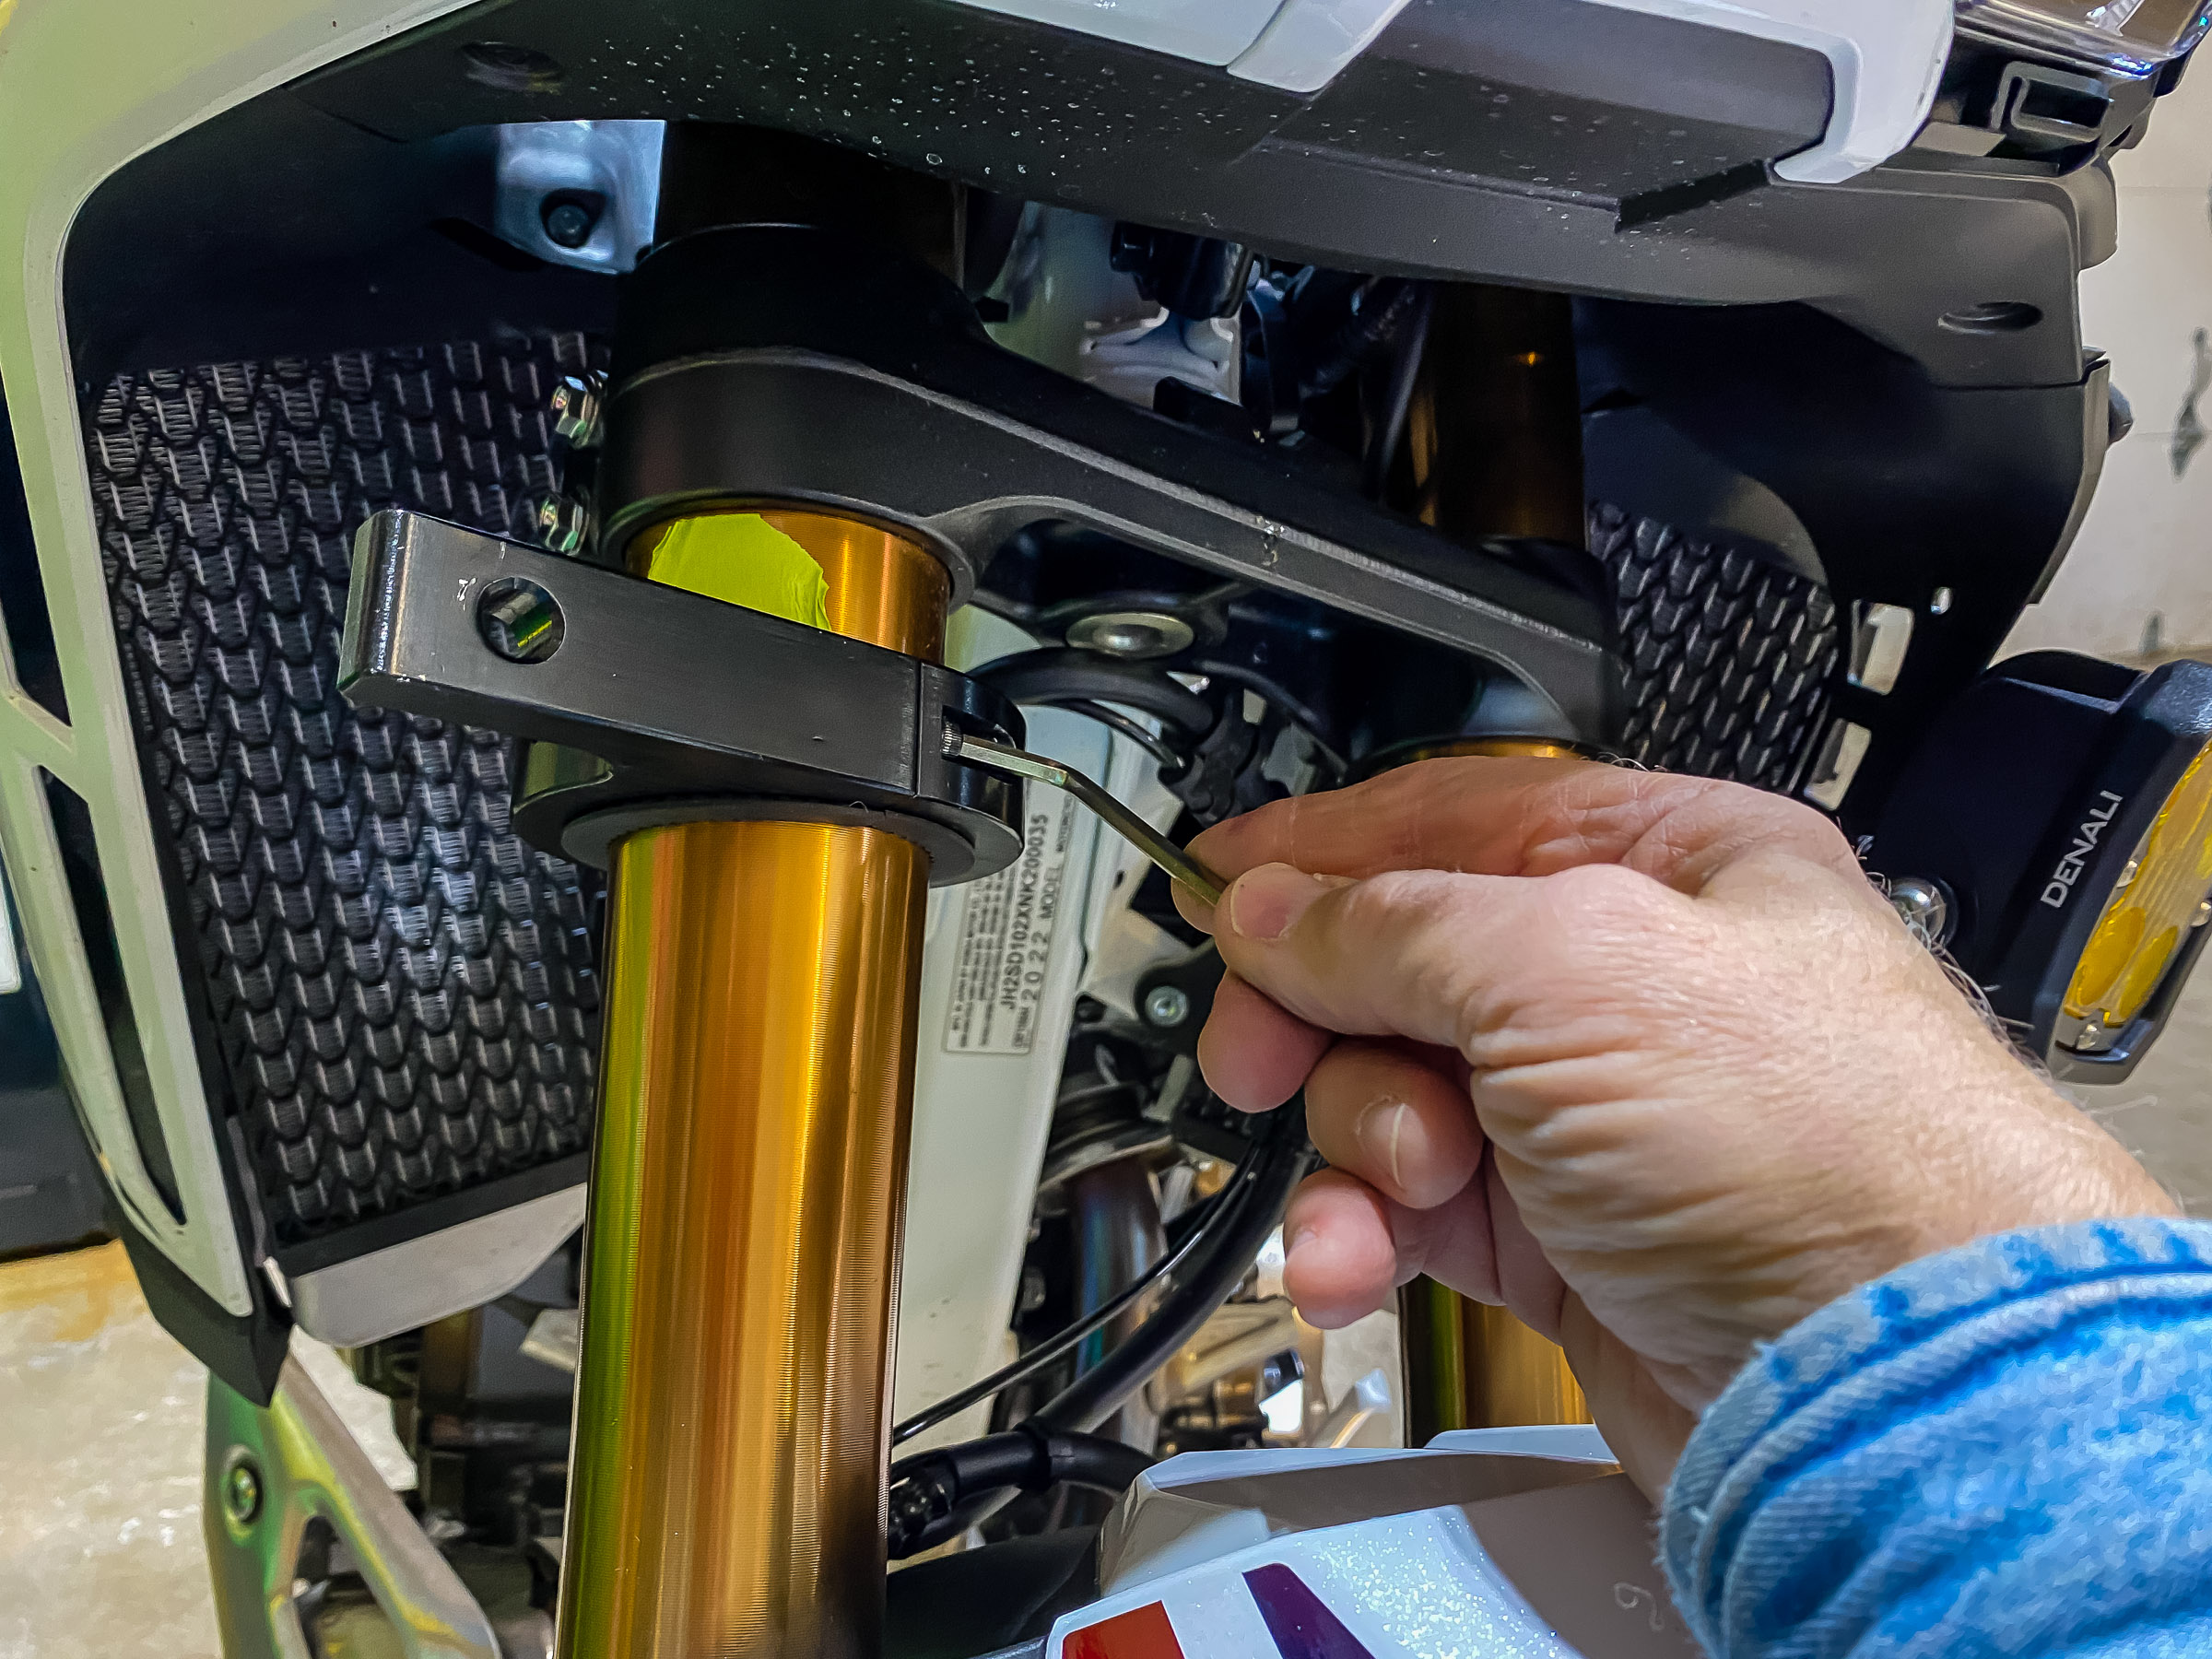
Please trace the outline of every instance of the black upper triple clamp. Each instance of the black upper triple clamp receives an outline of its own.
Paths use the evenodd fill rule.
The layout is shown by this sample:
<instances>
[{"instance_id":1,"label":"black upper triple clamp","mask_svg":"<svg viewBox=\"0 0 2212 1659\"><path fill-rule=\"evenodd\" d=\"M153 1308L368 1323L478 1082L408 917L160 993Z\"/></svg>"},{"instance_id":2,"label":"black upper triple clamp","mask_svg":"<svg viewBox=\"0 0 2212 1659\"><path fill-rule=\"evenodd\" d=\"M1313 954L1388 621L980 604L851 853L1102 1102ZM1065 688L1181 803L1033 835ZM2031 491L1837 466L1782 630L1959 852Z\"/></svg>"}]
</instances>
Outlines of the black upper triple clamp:
<instances>
[{"instance_id":1,"label":"black upper triple clamp","mask_svg":"<svg viewBox=\"0 0 2212 1659\"><path fill-rule=\"evenodd\" d=\"M532 738L513 810L515 830L535 845L602 867L616 839L646 827L684 821L771 819L881 827L917 842L931 855L933 886L977 879L1011 865L1021 850L1019 791L1005 778L946 755L945 729L1018 747L1026 736L1020 712L1003 694L961 674L913 657L404 511L377 512L358 534L338 685L351 701Z\"/></svg>"}]
</instances>

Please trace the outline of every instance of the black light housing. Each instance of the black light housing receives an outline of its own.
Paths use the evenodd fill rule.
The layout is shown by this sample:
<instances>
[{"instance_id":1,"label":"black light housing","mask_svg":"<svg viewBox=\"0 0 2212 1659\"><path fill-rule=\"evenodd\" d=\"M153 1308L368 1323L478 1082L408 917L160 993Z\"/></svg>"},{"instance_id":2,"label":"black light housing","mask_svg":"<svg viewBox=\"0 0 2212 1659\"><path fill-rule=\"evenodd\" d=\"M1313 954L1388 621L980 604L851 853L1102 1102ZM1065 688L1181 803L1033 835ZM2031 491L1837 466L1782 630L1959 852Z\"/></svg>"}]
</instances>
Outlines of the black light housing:
<instances>
[{"instance_id":1,"label":"black light housing","mask_svg":"<svg viewBox=\"0 0 2212 1659\"><path fill-rule=\"evenodd\" d=\"M1942 943L1984 991L1993 1008L2062 1081L2103 1085L2124 1080L2159 1031L2212 927L2212 665L2179 661L2145 672L2068 653L2044 651L2009 659L1986 671L1931 727L1888 801L1867 857L1870 867L1900 883L1939 883L1949 915Z\"/></svg>"}]
</instances>

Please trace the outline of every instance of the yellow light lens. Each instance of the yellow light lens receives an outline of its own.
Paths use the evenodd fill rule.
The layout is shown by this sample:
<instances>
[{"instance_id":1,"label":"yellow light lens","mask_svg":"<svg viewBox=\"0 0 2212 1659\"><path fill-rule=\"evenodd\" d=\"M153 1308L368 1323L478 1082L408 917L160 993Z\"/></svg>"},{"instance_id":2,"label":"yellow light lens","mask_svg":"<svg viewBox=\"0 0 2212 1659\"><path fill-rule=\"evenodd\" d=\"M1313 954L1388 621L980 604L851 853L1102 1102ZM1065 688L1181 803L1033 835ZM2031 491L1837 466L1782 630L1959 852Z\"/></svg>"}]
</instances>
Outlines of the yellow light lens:
<instances>
[{"instance_id":1,"label":"yellow light lens","mask_svg":"<svg viewBox=\"0 0 2212 1659\"><path fill-rule=\"evenodd\" d=\"M2107 904L2077 964L2063 1006L2066 1018L2085 1023L2073 1047L2097 1053L2143 1010L2191 929L2203 922L2212 866L2212 745L2200 751L2165 801Z\"/></svg>"}]
</instances>

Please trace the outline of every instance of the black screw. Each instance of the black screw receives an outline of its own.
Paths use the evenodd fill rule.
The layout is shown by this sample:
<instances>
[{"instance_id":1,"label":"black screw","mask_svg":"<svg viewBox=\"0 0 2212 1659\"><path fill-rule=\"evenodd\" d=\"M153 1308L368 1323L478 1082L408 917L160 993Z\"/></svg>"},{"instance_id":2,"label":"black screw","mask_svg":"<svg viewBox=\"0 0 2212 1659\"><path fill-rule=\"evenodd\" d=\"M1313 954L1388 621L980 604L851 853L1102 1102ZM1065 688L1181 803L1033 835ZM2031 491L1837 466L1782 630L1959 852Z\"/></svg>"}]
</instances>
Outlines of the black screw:
<instances>
[{"instance_id":1,"label":"black screw","mask_svg":"<svg viewBox=\"0 0 2212 1659\"><path fill-rule=\"evenodd\" d=\"M590 239L598 220L598 213L586 203L573 197L556 197L548 200L542 210L542 221L547 236L558 246L571 249L582 248Z\"/></svg>"}]
</instances>

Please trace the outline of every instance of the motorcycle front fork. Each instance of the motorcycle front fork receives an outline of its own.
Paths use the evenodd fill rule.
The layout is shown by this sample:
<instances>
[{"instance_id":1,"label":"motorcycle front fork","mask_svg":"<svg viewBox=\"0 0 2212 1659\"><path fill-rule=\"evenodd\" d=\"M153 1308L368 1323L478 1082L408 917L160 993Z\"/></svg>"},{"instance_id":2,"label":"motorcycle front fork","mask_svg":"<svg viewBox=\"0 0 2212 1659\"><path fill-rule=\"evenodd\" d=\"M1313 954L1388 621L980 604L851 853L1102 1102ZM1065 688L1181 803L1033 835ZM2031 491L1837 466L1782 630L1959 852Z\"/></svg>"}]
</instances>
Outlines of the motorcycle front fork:
<instances>
[{"instance_id":1,"label":"motorcycle front fork","mask_svg":"<svg viewBox=\"0 0 2212 1659\"><path fill-rule=\"evenodd\" d=\"M603 1091L586 1230L582 1345L558 1626L565 1659L689 1659L690 1655L870 1656L880 1651L885 1569L884 1490L894 1307L912 1108L916 1003L928 860L915 844L879 829L765 820L671 825L636 832L616 846L610 878ZM943 567L920 547L864 524L796 512L767 515L821 571L819 626L921 658L939 658L948 584ZM745 559L747 537L730 535L731 558Z\"/></svg>"}]
</instances>

